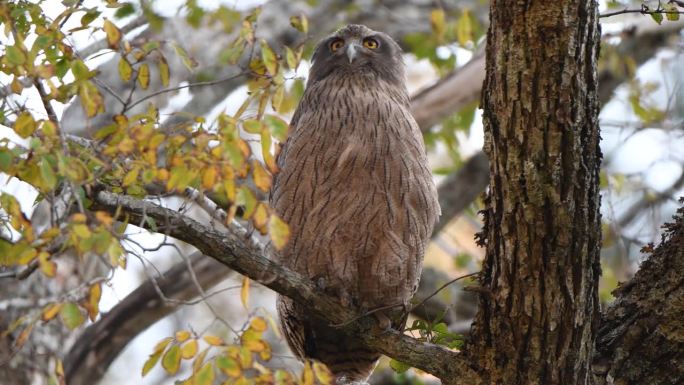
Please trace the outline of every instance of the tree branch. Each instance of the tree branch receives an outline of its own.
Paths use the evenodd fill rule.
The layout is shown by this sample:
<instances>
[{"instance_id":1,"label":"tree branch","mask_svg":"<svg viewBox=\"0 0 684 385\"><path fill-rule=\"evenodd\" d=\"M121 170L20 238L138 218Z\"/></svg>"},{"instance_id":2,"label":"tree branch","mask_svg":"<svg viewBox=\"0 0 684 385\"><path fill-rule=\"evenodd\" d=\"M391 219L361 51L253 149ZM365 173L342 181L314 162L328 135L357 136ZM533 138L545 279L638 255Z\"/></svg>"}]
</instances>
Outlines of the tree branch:
<instances>
[{"instance_id":1,"label":"tree branch","mask_svg":"<svg viewBox=\"0 0 684 385\"><path fill-rule=\"evenodd\" d=\"M191 300L198 295L196 287L185 283L191 279L188 265L184 262L176 265L161 276L145 282L107 313L97 322L88 327L71 348L64 360L65 375L70 385L86 385L95 384L102 377L113 361L128 343L135 337L157 321L175 311L177 307L169 305L156 291L161 290L167 298L183 301ZM198 277L202 277L202 286L208 287L217 284L231 275L230 271L213 259L196 252L190 258L191 267Z\"/></svg>"},{"instance_id":2,"label":"tree branch","mask_svg":"<svg viewBox=\"0 0 684 385\"><path fill-rule=\"evenodd\" d=\"M678 210L674 223L664 225L665 231L657 248L647 247L651 254L641 265L640 269L632 279L618 287L613 293L617 297L603 315L597 336L596 348L592 368L595 385L622 384L641 384L660 385L679 384L684 382L684 314L684 206ZM684 205L684 197L679 201Z\"/></svg>"},{"instance_id":3,"label":"tree branch","mask_svg":"<svg viewBox=\"0 0 684 385\"><path fill-rule=\"evenodd\" d=\"M157 230L175 238L191 244L207 255L238 272L281 294L285 295L306 306L310 311L331 324L343 324L349 320L357 318L358 314L353 310L340 305L336 299L323 293L310 281L263 256L263 248L245 235L232 232L221 232L200 223L182 214L155 204L128 196L102 190L92 194L93 208L115 213L119 210L128 215L131 222L141 222L145 215L157 221ZM344 332L363 337L366 344L382 353L444 379L460 378L459 383L467 384L476 382L478 376L461 354L437 345L419 342L395 330L383 331L377 329L376 320L369 316L363 317L344 328ZM441 359L435 360L438 355Z\"/></svg>"}]
</instances>

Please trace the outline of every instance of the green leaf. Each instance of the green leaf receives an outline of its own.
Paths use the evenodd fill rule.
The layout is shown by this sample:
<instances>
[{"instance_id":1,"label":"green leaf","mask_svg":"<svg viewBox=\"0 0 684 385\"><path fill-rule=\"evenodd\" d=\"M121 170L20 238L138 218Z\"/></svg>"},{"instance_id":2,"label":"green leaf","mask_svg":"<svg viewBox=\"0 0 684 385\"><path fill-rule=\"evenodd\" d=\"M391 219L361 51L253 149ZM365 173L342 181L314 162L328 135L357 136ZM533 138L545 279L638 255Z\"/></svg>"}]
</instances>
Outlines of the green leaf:
<instances>
[{"instance_id":1,"label":"green leaf","mask_svg":"<svg viewBox=\"0 0 684 385\"><path fill-rule=\"evenodd\" d=\"M17 65L21 65L25 63L27 59L26 54L22 50L15 46L7 46L6 48L5 55L8 61L12 64Z\"/></svg>"},{"instance_id":2,"label":"green leaf","mask_svg":"<svg viewBox=\"0 0 684 385\"><path fill-rule=\"evenodd\" d=\"M162 361L162 367L170 374L175 374L179 370L181 358L181 353L179 345L175 344L163 355Z\"/></svg>"},{"instance_id":3,"label":"green leaf","mask_svg":"<svg viewBox=\"0 0 684 385\"><path fill-rule=\"evenodd\" d=\"M254 119L248 119L243 122L243 129L247 132L253 134L260 134L263 128L263 127L262 123L258 120Z\"/></svg>"},{"instance_id":4,"label":"green leaf","mask_svg":"<svg viewBox=\"0 0 684 385\"><path fill-rule=\"evenodd\" d=\"M45 157L40 161L40 168L41 176L46 187L50 190L54 189L57 183L57 179L55 175L54 171L52 167Z\"/></svg>"},{"instance_id":5,"label":"green leaf","mask_svg":"<svg viewBox=\"0 0 684 385\"><path fill-rule=\"evenodd\" d=\"M231 377L236 378L240 376L241 370L237 362L233 358L225 356L226 355L222 355L217 357L215 361L218 368L227 375Z\"/></svg>"},{"instance_id":6,"label":"green leaf","mask_svg":"<svg viewBox=\"0 0 684 385\"><path fill-rule=\"evenodd\" d=\"M403 373L407 371L411 366L402 362L398 361L394 359L390 359L390 366L395 372L399 373Z\"/></svg>"},{"instance_id":7,"label":"green leaf","mask_svg":"<svg viewBox=\"0 0 684 385\"><path fill-rule=\"evenodd\" d=\"M71 65L71 69L74 76L76 80L86 80L93 76L93 75L89 69L82 60L74 60Z\"/></svg>"},{"instance_id":8,"label":"green leaf","mask_svg":"<svg viewBox=\"0 0 684 385\"><path fill-rule=\"evenodd\" d=\"M193 68L197 66L197 64L178 43L172 41L172 45L176 53L181 59L186 68L192 72Z\"/></svg>"},{"instance_id":9,"label":"green leaf","mask_svg":"<svg viewBox=\"0 0 684 385\"><path fill-rule=\"evenodd\" d=\"M81 325L85 320L77 305L73 303L65 303L60 310L60 315L65 326L72 330Z\"/></svg>"},{"instance_id":10,"label":"green leaf","mask_svg":"<svg viewBox=\"0 0 684 385\"><path fill-rule=\"evenodd\" d=\"M661 24L663 19L663 17L662 13L658 12L655 12L650 14L653 20L659 24Z\"/></svg>"},{"instance_id":11,"label":"green leaf","mask_svg":"<svg viewBox=\"0 0 684 385\"><path fill-rule=\"evenodd\" d=\"M116 11L114 15L115 18L120 19L124 18L135 13L135 8L133 4L131 3L123 3Z\"/></svg>"},{"instance_id":12,"label":"green leaf","mask_svg":"<svg viewBox=\"0 0 684 385\"><path fill-rule=\"evenodd\" d=\"M102 13L96 10L98 9L90 9L82 16L80 21L82 26L86 27L93 21Z\"/></svg>"},{"instance_id":13,"label":"green leaf","mask_svg":"<svg viewBox=\"0 0 684 385\"><path fill-rule=\"evenodd\" d=\"M204 364L194 377L194 385L209 385L213 384L214 379L215 375L214 368L213 364L210 362L206 362L208 363Z\"/></svg>"},{"instance_id":14,"label":"green leaf","mask_svg":"<svg viewBox=\"0 0 684 385\"><path fill-rule=\"evenodd\" d=\"M266 115L263 120L269 129L273 137L277 139L278 141L283 142L287 139L288 130L289 126L284 120L276 116L272 115Z\"/></svg>"}]
</instances>

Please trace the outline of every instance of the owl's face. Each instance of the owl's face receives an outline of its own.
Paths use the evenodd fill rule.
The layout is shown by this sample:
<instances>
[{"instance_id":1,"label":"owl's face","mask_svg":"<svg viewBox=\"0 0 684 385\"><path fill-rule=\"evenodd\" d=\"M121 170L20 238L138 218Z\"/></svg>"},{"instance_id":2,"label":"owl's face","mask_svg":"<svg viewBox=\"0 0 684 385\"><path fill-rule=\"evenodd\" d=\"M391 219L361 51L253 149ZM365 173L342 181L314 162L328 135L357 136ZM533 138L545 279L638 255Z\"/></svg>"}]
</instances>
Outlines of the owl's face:
<instances>
[{"instance_id":1,"label":"owl's face","mask_svg":"<svg viewBox=\"0 0 684 385\"><path fill-rule=\"evenodd\" d=\"M369 78L380 78L392 83L404 84L404 69L400 47L392 38L381 32L374 31L362 25L348 25L322 40L317 46L313 56L313 64L310 71L309 84L319 81L332 74L347 76L363 76Z\"/></svg>"}]
</instances>

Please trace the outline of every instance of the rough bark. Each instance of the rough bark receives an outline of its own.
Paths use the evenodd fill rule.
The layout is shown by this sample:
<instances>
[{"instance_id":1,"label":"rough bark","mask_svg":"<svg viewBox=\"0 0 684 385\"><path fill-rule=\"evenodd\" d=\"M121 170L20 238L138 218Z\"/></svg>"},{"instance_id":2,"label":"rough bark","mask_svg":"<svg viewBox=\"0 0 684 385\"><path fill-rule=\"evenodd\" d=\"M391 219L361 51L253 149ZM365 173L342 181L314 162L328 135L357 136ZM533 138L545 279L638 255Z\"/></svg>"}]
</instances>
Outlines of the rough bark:
<instances>
[{"instance_id":1,"label":"rough bark","mask_svg":"<svg viewBox=\"0 0 684 385\"><path fill-rule=\"evenodd\" d=\"M599 257L600 244L599 181L600 157L598 119L597 70L599 35L596 2L587 0L553 2L541 1L495 1L491 3L486 62L487 70L482 102L485 134L485 150L490 160L490 185L482 240L487 249L481 280L482 292L479 309L471 334L470 357L479 363L484 384L569 384L587 384L599 308L597 285L600 272Z\"/></svg>"},{"instance_id":2,"label":"rough bark","mask_svg":"<svg viewBox=\"0 0 684 385\"><path fill-rule=\"evenodd\" d=\"M684 383L684 206L678 210L674 223L666 225L661 244L652 251L652 255L642 263L640 269L634 277L614 291L616 299L603 315L597 337L597 346L592 369L594 376L594 385L629 385L633 384L672 385Z\"/></svg>"}]
</instances>

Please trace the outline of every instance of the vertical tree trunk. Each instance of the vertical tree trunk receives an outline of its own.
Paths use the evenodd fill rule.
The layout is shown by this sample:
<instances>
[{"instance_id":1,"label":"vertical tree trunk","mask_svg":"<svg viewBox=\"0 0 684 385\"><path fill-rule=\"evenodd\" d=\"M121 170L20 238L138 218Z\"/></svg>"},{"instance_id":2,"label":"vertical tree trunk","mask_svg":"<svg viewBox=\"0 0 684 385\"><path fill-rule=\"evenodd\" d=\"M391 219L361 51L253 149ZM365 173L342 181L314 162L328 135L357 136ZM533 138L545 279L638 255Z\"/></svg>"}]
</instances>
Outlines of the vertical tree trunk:
<instances>
[{"instance_id":1,"label":"vertical tree trunk","mask_svg":"<svg viewBox=\"0 0 684 385\"><path fill-rule=\"evenodd\" d=\"M597 289L599 274L600 225L599 174L600 161L597 86L597 66L599 39L597 4L589 0L550 1L546 0L508 1L492 1L487 46L487 69L482 102L484 112L485 148L490 160L490 187L481 242L486 244L487 252L481 280L482 292L480 308L473 327L469 355L481 365L484 383L514 385L587 384L599 313Z\"/></svg>"}]
</instances>

